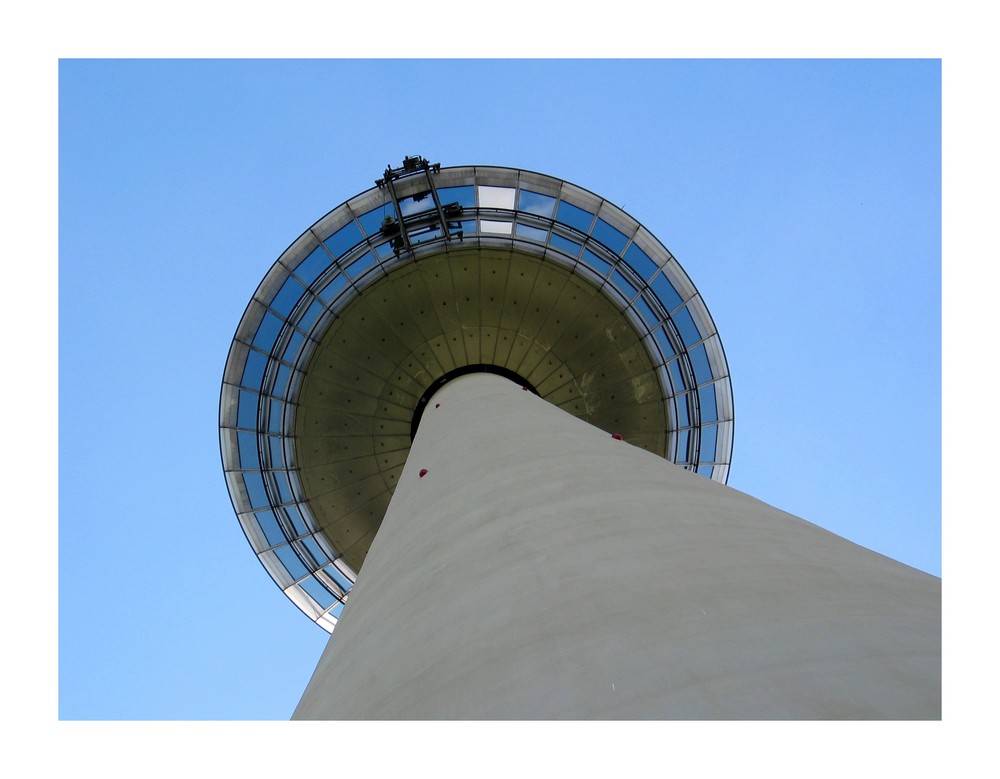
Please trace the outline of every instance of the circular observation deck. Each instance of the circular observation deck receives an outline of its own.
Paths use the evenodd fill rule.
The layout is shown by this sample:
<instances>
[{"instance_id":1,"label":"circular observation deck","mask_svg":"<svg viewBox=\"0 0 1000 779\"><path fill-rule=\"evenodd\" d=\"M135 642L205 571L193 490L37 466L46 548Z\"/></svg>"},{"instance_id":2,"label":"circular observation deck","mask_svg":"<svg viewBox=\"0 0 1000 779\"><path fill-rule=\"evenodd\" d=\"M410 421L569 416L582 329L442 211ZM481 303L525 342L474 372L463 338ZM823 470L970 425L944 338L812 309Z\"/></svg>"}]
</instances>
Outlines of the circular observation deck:
<instances>
[{"instance_id":1,"label":"circular observation deck","mask_svg":"<svg viewBox=\"0 0 1000 779\"><path fill-rule=\"evenodd\" d=\"M388 168L376 186L339 205L302 234L277 260L254 293L235 334L226 365L220 403L221 452L228 488L243 530L265 568L292 601L326 630L333 629L390 500L424 403L447 377L473 370L490 370L517 377L545 399L596 426L708 478L727 481L733 437L733 403L727 363L718 334L701 297L673 255L635 219L593 193L556 178L517 169L478 166L445 168L408 157L401 168Z\"/></svg>"}]
</instances>

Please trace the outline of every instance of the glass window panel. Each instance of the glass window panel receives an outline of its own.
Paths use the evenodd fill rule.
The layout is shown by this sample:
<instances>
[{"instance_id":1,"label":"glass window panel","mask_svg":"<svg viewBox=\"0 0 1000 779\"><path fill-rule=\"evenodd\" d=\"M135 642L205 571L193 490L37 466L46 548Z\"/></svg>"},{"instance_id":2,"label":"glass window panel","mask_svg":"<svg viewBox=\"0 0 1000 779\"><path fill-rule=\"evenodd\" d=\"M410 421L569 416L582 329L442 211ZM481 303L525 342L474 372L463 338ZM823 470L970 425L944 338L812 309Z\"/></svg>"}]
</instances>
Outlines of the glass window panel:
<instances>
[{"instance_id":1,"label":"glass window panel","mask_svg":"<svg viewBox=\"0 0 1000 779\"><path fill-rule=\"evenodd\" d=\"M612 282L627 298L631 298L637 294L637 290L622 274L619 270L615 269L612 273L610 278Z\"/></svg>"},{"instance_id":2,"label":"glass window panel","mask_svg":"<svg viewBox=\"0 0 1000 779\"><path fill-rule=\"evenodd\" d=\"M294 330L283 353L282 359L288 362L294 362L299 349L304 340L304 336L300 333Z\"/></svg>"},{"instance_id":3,"label":"glass window panel","mask_svg":"<svg viewBox=\"0 0 1000 779\"><path fill-rule=\"evenodd\" d=\"M417 244L423 243L441 237L442 233L441 226L436 224L432 226L409 232L410 241Z\"/></svg>"},{"instance_id":4,"label":"glass window panel","mask_svg":"<svg viewBox=\"0 0 1000 779\"><path fill-rule=\"evenodd\" d=\"M300 265L295 268L294 272L307 286L311 285L313 281L321 275L324 270L332 264L332 260L323 246L318 246Z\"/></svg>"},{"instance_id":5,"label":"glass window panel","mask_svg":"<svg viewBox=\"0 0 1000 779\"><path fill-rule=\"evenodd\" d=\"M291 546L285 545L274 550L276 555L289 573L293 579L298 579L308 574L308 570L296 554Z\"/></svg>"},{"instance_id":6,"label":"glass window panel","mask_svg":"<svg viewBox=\"0 0 1000 779\"><path fill-rule=\"evenodd\" d=\"M259 389L262 383L263 377L268 360L267 356L257 351L251 350L248 354L241 382L243 386Z\"/></svg>"},{"instance_id":7,"label":"glass window panel","mask_svg":"<svg viewBox=\"0 0 1000 779\"><path fill-rule=\"evenodd\" d=\"M650 284L651 287L668 311L672 311L682 304L682 299L668 279L661 273L654 278Z\"/></svg>"},{"instance_id":8,"label":"glass window panel","mask_svg":"<svg viewBox=\"0 0 1000 779\"><path fill-rule=\"evenodd\" d=\"M680 365L680 360L674 360L668 364L668 370L673 384L674 392L677 393L682 391L685 389L686 385Z\"/></svg>"},{"instance_id":9,"label":"glass window panel","mask_svg":"<svg viewBox=\"0 0 1000 779\"><path fill-rule=\"evenodd\" d=\"M679 431L677 438L678 441L676 458L675 462L680 463L684 463L688 462L688 449L689 429Z\"/></svg>"},{"instance_id":10,"label":"glass window panel","mask_svg":"<svg viewBox=\"0 0 1000 779\"><path fill-rule=\"evenodd\" d=\"M425 191L400 199L399 203L400 211L404 217L429 211L436 208L434 200L429 189Z\"/></svg>"},{"instance_id":11,"label":"glass window panel","mask_svg":"<svg viewBox=\"0 0 1000 779\"><path fill-rule=\"evenodd\" d=\"M574 257L578 256L581 248L581 244L563 237L555 233L552 233L549 240L549 245Z\"/></svg>"},{"instance_id":12,"label":"glass window panel","mask_svg":"<svg viewBox=\"0 0 1000 779\"><path fill-rule=\"evenodd\" d=\"M481 222L481 231L484 233L510 235L512 231L512 224L513 223L482 219Z\"/></svg>"},{"instance_id":13,"label":"glass window panel","mask_svg":"<svg viewBox=\"0 0 1000 779\"><path fill-rule=\"evenodd\" d=\"M642 278L647 280L651 278L658 269L658 267L645 252L633 243L624 254L624 257L627 262Z\"/></svg>"},{"instance_id":14,"label":"glass window panel","mask_svg":"<svg viewBox=\"0 0 1000 779\"><path fill-rule=\"evenodd\" d=\"M375 246L375 252L380 260L387 259L394 256L395 254L390 241Z\"/></svg>"},{"instance_id":15,"label":"glass window panel","mask_svg":"<svg viewBox=\"0 0 1000 779\"><path fill-rule=\"evenodd\" d=\"M324 306L321 301L315 300L307 309L297 324L298 327L307 332L309 331L324 308Z\"/></svg>"},{"instance_id":16,"label":"glass window panel","mask_svg":"<svg viewBox=\"0 0 1000 779\"><path fill-rule=\"evenodd\" d=\"M460 223L461 225L461 230L467 235L476 234L476 220L472 220L464 220Z\"/></svg>"},{"instance_id":17,"label":"glass window panel","mask_svg":"<svg viewBox=\"0 0 1000 779\"><path fill-rule=\"evenodd\" d=\"M678 427L686 427L690 425L689 405L689 393L684 393L676 396L676 405L678 416Z\"/></svg>"},{"instance_id":18,"label":"glass window panel","mask_svg":"<svg viewBox=\"0 0 1000 779\"><path fill-rule=\"evenodd\" d=\"M547 231L539 228L518 223L516 226L516 232L518 236L520 236L544 243L546 241Z\"/></svg>"},{"instance_id":19,"label":"glass window panel","mask_svg":"<svg viewBox=\"0 0 1000 779\"><path fill-rule=\"evenodd\" d=\"M270 312L266 312L253 339L253 345L265 352L270 352L279 333L283 325L283 321Z\"/></svg>"},{"instance_id":20,"label":"glass window panel","mask_svg":"<svg viewBox=\"0 0 1000 779\"><path fill-rule=\"evenodd\" d=\"M300 513L295 505L289 505L284 507L284 510L290 520L297 537L307 534L307 529L304 521Z\"/></svg>"},{"instance_id":21,"label":"glass window panel","mask_svg":"<svg viewBox=\"0 0 1000 779\"><path fill-rule=\"evenodd\" d=\"M250 501L253 508L267 508L271 506L267 496L260 472L244 472L243 477Z\"/></svg>"},{"instance_id":22,"label":"glass window panel","mask_svg":"<svg viewBox=\"0 0 1000 779\"><path fill-rule=\"evenodd\" d=\"M287 366L283 365L279 365L276 376L272 392L275 395L284 396L287 390L288 380L292 370Z\"/></svg>"},{"instance_id":23,"label":"glass window panel","mask_svg":"<svg viewBox=\"0 0 1000 779\"><path fill-rule=\"evenodd\" d=\"M268 437L270 457L271 467L278 468L284 467L284 456L282 444L283 439L280 437Z\"/></svg>"},{"instance_id":24,"label":"glass window panel","mask_svg":"<svg viewBox=\"0 0 1000 779\"><path fill-rule=\"evenodd\" d=\"M486 186L478 186L479 198L479 204L480 208L489 208L514 209L515 190L513 188Z\"/></svg>"},{"instance_id":25,"label":"glass window panel","mask_svg":"<svg viewBox=\"0 0 1000 779\"><path fill-rule=\"evenodd\" d=\"M589 250L584 250L583 261L586 263L596 270L597 270L600 275L605 276L612 266L610 263Z\"/></svg>"},{"instance_id":26,"label":"glass window panel","mask_svg":"<svg viewBox=\"0 0 1000 779\"><path fill-rule=\"evenodd\" d=\"M304 537L302 542L318 567L326 564L330 561L314 539L310 537Z\"/></svg>"},{"instance_id":27,"label":"glass window panel","mask_svg":"<svg viewBox=\"0 0 1000 779\"><path fill-rule=\"evenodd\" d=\"M591 235L598 240L615 253L619 254L629 239L625 235L599 217Z\"/></svg>"},{"instance_id":28,"label":"glass window panel","mask_svg":"<svg viewBox=\"0 0 1000 779\"><path fill-rule=\"evenodd\" d=\"M342 602L338 602L328 611L334 618L339 619L344 609L345 604Z\"/></svg>"},{"instance_id":29,"label":"glass window panel","mask_svg":"<svg viewBox=\"0 0 1000 779\"><path fill-rule=\"evenodd\" d=\"M714 470L714 466L710 465L699 465L697 469L698 474L710 479L712 476Z\"/></svg>"},{"instance_id":30,"label":"glass window panel","mask_svg":"<svg viewBox=\"0 0 1000 779\"><path fill-rule=\"evenodd\" d=\"M287 318L299 300L305 292L304 288L298 280L291 276L289 276L270 303L270 307L282 315Z\"/></svg>"},{"instance_id":31,"label":"glass window panel","mask_svg":"<svg viewBox=\"0 0 1000 779\"><path fill-rule=\"evenodd\" d=\"M277 399L270 399L270 405L268 423L268 431L272 433L282 433L281 422L282 412L284 404Z\"/></svg>"},{"instance_id":32,"label":"glass window panel","mask_svg":"<svg viewBox=\"0 0 1000 779\"><path fill-rule=\"evenodd\" d=\"M277 520L272 511L255 512L256 519L270 546L275 546L286 542L287 540Z\"/></svg>"},{"instance_id":33,"label":"glass window panel","mask_svg":"<svg viewBox=\"0 0 1000 779\"><path fill-rule=\"evenodd\" d=\"M665 362L675 355L672 345L671 345L665 329L661 326L654 331L654 336L662 354Z\"/></svg>"},{"instance_id":34,"label":"glass window panel","mask_svg":"<svg viewBox=\"0 0 1000 779\"><path fill-rule=\"evenodd\" d=\"M551 217L555 206L555 198L526 190L521 190L519 194L518 203L519 210L547 217Z\"/></svg>"},{"instance_id":35,"label":"glass window panel","mask_svg":"<svg viewBox=\"0 0 1000 779\"><path fill-rule=\"evenodd\" d=\"M394 209L390 203L385 204L365 213L358 218L364 232L369 236L379 236L383 220L387 216L394 216Z\"/></svg>"},{"instance_id":36,"label":"glass window panel","mask_svg":"<svg viewBox=\"0 0 1000 779\"><path fill-rule=\"evenodd\" d=\"M699 388L699 403L702 423L710 421L718 421L717 413L715 387L713 383Z\"/></svg>"},{"instance_id":37,"label":"glass window panel","mask_svg":"<svg viewBox=\"0 0 1000 779\"><path fill-rule=\"evenodd\" d=\"M467 186L459 186L438 188L438 194L440 202L443 206L449 203L456 202L467 208L475 208L475 188L471 185Z\"/></svg>"},{"instance_id":38,"label":"glass window panel","mask_svg":"<svg viewBox=\"0 0 1000 779\"><path fill-rule=\"evenodd\" d=\"M327 302L333 301L348 285L348 281L346 277L341 274L337 274L318 294L320 298Z\"/></svg>"},{"instance_id":39,"label":"glass window panel","mask_svg":"<svg viewBox=\"0 0 1000 779\"><path fill-rule=\"evenodd\" d=\"M350 590L353 585L349 579L338 569L334 566L331 565L324 569L327 574L346 592Z\"/></svg>"},{"instance_id":40,"label":"glass window panel","mask_svg":"<svg viewBox=\"0 0 1000 779\"><path fill-rule=\"evenodd\" d=\"M340 229L325 241L333 256L338 258L363 239L360 230L356 224L352 221Z\"/></svg>"},{"instance_id":41,"label":"glass window panel","mask_svg":"<svg viewBox=\"0 0 1000 779\"><path fill-rule=\"evenodd\" d=\"M641 297L639 297L634 304L647 324L651 331L655 327L659 320L659 318L653 311L647 302Z\"/></svg>"},{"instance_id":42,"label":"glass window panel","mask_svg":"<svg viewBox=\"0 0 1000 779\"><path fill-rule=\"evenodd\" d=\"M703 339L689 311L686 306L672 314L672 318L678 330L685 345L690 346Z\"/></svg>"},{"instance_id":43,"label":"glass window panel","mask_svg":"<svg viewBox=\"0 0 1000 779\"><path fill-rule=\"evenodd\" d=\"M347 267L347 271L352 278L358 278L377 263L376 259L371 252L366 252L363 256L354 261Z\"/></svg>"},{"instance_id":44,"label":"glass window panel","mask_svg":"<svg viewBox=\"0 0 1000 779\"><path fill-rule=\"evenodd\" d=\"M237 432L240 458L240 467L244 469L249 469L260 470L260 464L257 447L257 437L256 433L250 432Z\"/></svg>"},{"instance_id":45,"label":"glass window panel","mask_svg":"<svg viewBox=\"0 0 1000 779\"><path fill-rule=\"evenodd\" d=\"M259 396L257 394L244 391L241 391L239 395L237 426L241 428L257 429L257 412Z\"/></svg>"},{"instance_id":46,"label":"glass window panel","mask_svg":"<svg viewBox=\"0 0 1000 779\"><path fill-rule=\"evenodd\" d=\"M274 472L272 476L277 487L281 503L289 503L293 502L293 498L287 474L280 472Z\"/></svg>"},{"instance_id":47,"label":"glass window panel","mask_svg":"<svg viewBox=\"0 0 1000 779\"><path fill-rule=\"evenodd\" d=\"M711 462L715 460L716 450L717 428L716 426L701 427L701 439L699 455L699 460L703 462Z\"/></svg>"},{"instance_id":48,"label":"glass window panel","mask_svg":"<svg viewBox=\"0 0 1000 779\"><path fill-rule=\"evenodd\" d=\"M584 210L564 201L560 200L558 211L556 217L557 221L564 223L582 232L587 233L594 219L594 215Z\"/></svg>"},{"instance_id":49,"label":"glass window panel","mask_svg":"<svg viewBox=\"0 0 1000 779\"><path fill-rule=\"evenodd\" d=\"M311 576L299 582L299 585L317 602L322 609L327 609L336 602L336 597L317 580Z\"/></svg>"},{"instance_id":50,"label":"glass window panel","mask_svg":"<svg viewBox=\"0 0 1000 779\"><path fill-rule=\"evenodd\" d=\"M710 365L705 348L704 343L692 350L688 350L696 380L699 384L713 379Z\"/></svg>"}]
</instances>

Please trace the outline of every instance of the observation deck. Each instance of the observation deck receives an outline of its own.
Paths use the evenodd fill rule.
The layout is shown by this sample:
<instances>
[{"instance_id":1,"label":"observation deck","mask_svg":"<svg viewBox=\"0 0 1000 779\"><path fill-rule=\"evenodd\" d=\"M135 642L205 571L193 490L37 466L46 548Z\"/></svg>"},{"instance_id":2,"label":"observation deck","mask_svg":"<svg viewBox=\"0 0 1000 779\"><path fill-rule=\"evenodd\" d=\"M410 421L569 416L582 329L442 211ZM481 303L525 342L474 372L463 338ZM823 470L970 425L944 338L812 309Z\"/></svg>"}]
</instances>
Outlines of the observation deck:
<instances>
[{"instance_id":1,"label":"observation deck","mask_svg":"<svg viewBox=\"0 0 1000 779\"><path fill-rule=\"evenodd\" d=\"M733 403L728 368L720 339L704 302L677 260L647 229L620 208L589 191L551 176L510 168L475 166L443 168L420 157L407 157L399 168L388 167L375 186L342 203L306 230L276 261L256 290L237 329L226 364L220 402L221 457L232 502L250 544L275 582L302 611L329 632L334 628L392 496L425 404L445 381L471 371L497 372L593 425L709 479L727 482L733 439Z\"/></svg>"}]
</instances>

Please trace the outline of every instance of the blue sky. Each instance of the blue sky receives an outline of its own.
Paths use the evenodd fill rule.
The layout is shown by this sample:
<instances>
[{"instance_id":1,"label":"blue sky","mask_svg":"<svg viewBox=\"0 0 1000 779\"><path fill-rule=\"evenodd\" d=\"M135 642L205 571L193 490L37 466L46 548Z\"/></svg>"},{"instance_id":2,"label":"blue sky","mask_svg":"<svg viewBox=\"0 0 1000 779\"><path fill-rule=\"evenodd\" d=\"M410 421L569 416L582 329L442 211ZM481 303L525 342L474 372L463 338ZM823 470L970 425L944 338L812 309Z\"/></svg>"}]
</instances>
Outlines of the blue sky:
<instances>
[{"instance_id":1,"label":"blue sky","mask_svg":"<svg viewBox=\"0 0 1000 779\"><path fill-rule=\"evenodd\" d=\"M257 283L288 244L325 212L371 185L387 164L417 153L443 165L492 164L536 170L574 182L624 207L672 250L700 290L718 326L732 372L737 422L730 485L922 571L941 575L941 66L937 60L809 61L192 61L64 60L59 69L59 716L64 719L288 719L328 637L286 600L254 557L231 510L219 458L217 410L222 371L234 330Z\"/></svg>"}]
</instances>

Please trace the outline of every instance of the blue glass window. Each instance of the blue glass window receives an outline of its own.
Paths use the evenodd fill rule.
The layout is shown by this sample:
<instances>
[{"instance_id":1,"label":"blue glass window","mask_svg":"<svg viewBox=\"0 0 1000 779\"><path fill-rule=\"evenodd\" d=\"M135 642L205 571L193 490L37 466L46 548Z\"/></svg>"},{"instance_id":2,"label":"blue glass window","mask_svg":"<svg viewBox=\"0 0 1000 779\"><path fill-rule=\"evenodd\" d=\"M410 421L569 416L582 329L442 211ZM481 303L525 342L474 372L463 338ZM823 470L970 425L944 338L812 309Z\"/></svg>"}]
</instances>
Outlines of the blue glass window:
<instances>
[{"instance_id":1,"label":"blue glass window","mask_svg":"<svg viewBox=\"0 0 1000 779\"><path fill-rule=\"evenodd\" d=\"M692 350L688 350L696 380L698 384L712 380L713 378L710 365L705 348L704 343Z\"/></svg>"},{"instance_id":2,"label":"blue glass window","mask_svg":"<svg viewBox=\"0 0 1000 779\"><path fill-rule=\"evenodd\" d=\"M273 390L272 391L274 395L283 396L286 391L289 377L291 373L291 369L287 366L283 365L279 365L277 373L275 378Z\"/></svg>"},{"instance_id":3,"label":"blue glass window","mask_svg":"<svg viewBox=\"0 0 1000 779\"><path fill-rule=\"evenodd\" d=\"M307 286L311 285L313 281L321 275L324 270L332 264L332 260L327 252L322 245L316 248L306 259L295 268L294 272L302 281Z\"/></svg>"},{"instance_id":4,"label":"blue glass window","mask_svg":"<svg viewBox=\"0 0 1000 779\"><path fill-rule=\"evenodd\" d=\"M715 384L707 384L698 389L701 419L702 423L709 421L714 421L718 420L715 389Z\"/></svg>"},{"instance_id":5,"label":"blue glass window","mask_svg":"<svg viewBox=\"0 0 1000 779\"><path fill-rule=\"evenodd\" d=\"M272 473L272 477L279 493L281 503L291 503L293 500L291 489L287 474L281 471Z\"/></svg>"},{"instance_id":6,"label":"blue glass window","mask_svg":"<svg viewBox=\"0 0 1000 779\"><path fill-rule=\"evenodd\" d=\"M248 354L243 375L241 381L242 385L256 389L260 388L268 359L266 356L258 352L251 350Z\"/></svg>"},{"instance_id":7,"label":"blue glass window","mask_svg":"<svg viewBox=\"0 0 1000 779\"><path fill-rule=\"evenodd\" d=\"M682 304L682 299L667 278L661 273L654 278L650 284L650 286L665 306L668 311L672 311Z\"/></svg>"},{"instance_id":8,"label":"blue glass window","mask_svg":"<svg viewBox=\"0 0 1000 779\"><path fill-rule=\"evenodd\" d=\"M707 478L711 479L714 469L714 465L699 465L697 469L697 473Z\"/></svg>"},{"instance_id":9,"label":"blue glass window","mask_svg":"<svg viewBox=\"0 0 1000 779\"><path fill-rule=\"evenodd\" d=\"M670 375L675 393L683 391L686 387L686 383L683 376L680 365L680 360L674 360L668 364L668 371Z\"/></svg>"},{"instance_id":10,"label":"blue glass window","mask_svg":"<svg viewBox=\"0 0 1000 779\"><path fill-rule=\"evenodd\" d=\"M519 210L546 217L551 217L555 204L555 199L556 198L522 189L519 194L518 205Z\"/></svg>"},{"instance_id":11,"label":"blue glass window","mask_svg":"<svg viewBox=\"0 0 1000 779\"><path fill-rule=\"evenodd\" d=\"M380 234L383 219L387 216L394 216L394 209L391 204L387 203L363 214L358 219L365 233L369 236L376 236Z\"/></svg>"},{"instance_id":12,"label":"blue glass window","mask_svg":"<svg viewBox=\"0 0 1000 779\"><path fill-rule=\"evenodd\" d=\"M323 570L346 592L350 590L352 586L352 584L348 578L338 569L332 565Z\"/></svg>"},{"instance_id":13,"label":"blue glass window","mask_svg":"<svg viewBox=\"0 0 1000 779\"><path fill-rule=\"evenodd\" d=\"M272 511L255 512L256 519L270 546L275 546L286 542L286 537L281 529L277 520Z\"/></svg>"},{"instance_id":14,"label":"blue glass window","mask_svg":"<svg viewBox=\"0 0 1000 779\"><path fill-rule=\"evenodd\" d=\"M592 236L598 240L616 254L619 254L624 247L628 240L627 236L603 220L599 218L593 230Z\"/></svg>"},{"instance_id":15,"label":"blue glass window","mask_svg":"<svg viewBox=\"0 0 1000 779\"><path fill-rule=\"evenodd\" d=\"M557 221L564 223L584 233L589 232L590 227L594 219L594 215L565 201L559 200L559 208L556 217Z\"/></svg>"},{"instance_id":16,"label":"blue glass window","mask_svg":"<svg viewBox=\"0 0 1000 779\"><path fill-rule=\"evenodd\" d=\"M270 307L287 318L305 291L304 287L293 276L289 276L270 303Z\"/></svg>"},{"instance_id":17,"label":"blue glass window","mask_svg":"<svg viewBox=\"0 0 1000 779\"><path fill-rule=\"evenodd\" d=\"M647 280L651 278L658 269L658 267L643 250L633 243L624 254L624 257L627 262L643 279Z\"/></svg>"},{"instance_id":18,"label":"blue glass window","mask_svg":"<svg viewBox=\"0 0 1000 779\"><path fill-rule=\"evenodd\" d=\"M677 437L677 447L676 462L680 463L684 463L688 462L688 447L689 433L690 429L680 430Z\"/></svg>"},{"instance_id":19,"label":"blue glass window","mask_svg":"<svg viewBox=\"0 0 1000 779\"><path fill-rule=\"evenodd\" d=\"M583 261L596 270L600 275L605 276L612 266L609 262L603 259L589 250L584 250Z\"/></svg>"},{"instance_id":20,"label":"blue glass window","mask_svg":"<svg viewBox=\"0 0 1000 779\"><path fill-rule=\"evenodd\" d=\"M247 469L260 470L260 464L257 447L257 437L255 433L242 431L237 433L240 459L240 468Z\"/></svg>"},{"instance_id":21,"label":"blue glass window","mask_svg":"<svg viewBox=\"0 0 1000 779\"><path fill-rule=\"evenodd\" d=\"M302 542L318 567L323 565L329 562L328 558L313 538L307 536L301 540Z\"/></svg>"},{"instance_id":22,"label":"blue glass window","mask_svg":"<svg viewBox=\"0 0 1000 779\"><path fill-rule=\"evenodd\" d=\"M701 340L702 336L698 330L688 309L685 307L674 313L672 318L678 330L685 345L689 347Z\"/></svg>"},{"instance_id":23,"label":"blue glass window","mask_svg":"<svg viewBox=\"0 0 1000 779\"><path fill-rule=\"evenodd\" d=\"M284 361L293 363L300 347L304 340L304 336L297 331L293 331L288 343L283 353L282 358Z\"/></svg>"},{"instance_id":24,"label":"blue glass window","mask_svg":"<svg viewBox=\"0 0 1000 779\"><path fill-rule=\"evenodd\" d=\"M430 190L425 191L403 198L399 200L399 204L400 212L404 217L429 211L436 208L434 200Z\"/></svg>"},{"instance_id":25,"label":"blue glass window","mask_svg":"<svg viewBox=\"0 0 1000 779\"><path fill-rule=\"evenodd\" d=\"M386 242L375 246L375 252L380 260L384 260L394 256L394 251L390 242Z\"/></svg>"},{"instance_id":26,"label":"blue glass window","mask_svg":"<svg viewBox=\"0 0 1000 779\"><path fill-rule=\"evenodd\" d=\"M336 602L336 597L317 580L311 576L299 582L302 587L324 611Z\"/></svg>"},{"instance_id":27,"label":"blue glass window","mask_svg":"<svg viewBox=\"0 0 1000 779\"><path fill-rule=\"evenodd\" d=\"M464 207L469 208L475 208L475 188L471 185L466 186L444 187L438 189L439 200L443 206L453 202L457 202Z\"/></svg>"},{"instance_id":28,"label":"blue glass window","mask_svg":"<svg viewBox=\"0 0 1000 779\"><path fill-rule=\"evenodd\" d=\"M373 266L376 264L376 260L371 252L366 252L363 256L352 262L346 269L349 274L352 278L357 279Z\"/></svg>"},{"instance_id":29,"label":"blue glass window","mask_svg":"<svg viewBox=\"0 0 1000 779\"><path fill-rule=\"evenodd\" d=\"M281 434L282 430L281 426L282 422L282 411L285 404L275 399L270 399L270 406L268 424L268 432Z\"/></svg>"},{"instance_id":30,"label":"blue glass window","mask_svg":"<svg viewBox=\"0 0 1000 779\"><path fill-rule=\"evenodd\" d=\"M699 460L703 462L711 462L715 460L716 448L717 430L716 426L701 427L701 441L699 455Z\"/></svg>"},{"instance_id":31,"label":"blue glass window","mask_svg":"<svg viewBox=\"0 0 1000 779\"><path fill-rule=\"evenodd\" d=\"M664 362L670 360L675 354L672 344L670 342L665 329L661 326L654 331L654 336L656 341L659 346ZM675 387L675 391L680 388Z\"/></svg>"},{"instance_id":32,"label":"blue glass window","mask_svg":"<svg viewBox=\"0 0 1000 779\"><path fill-rule=\"evenodd\" d=\"M257 425L257 413L259 397L257 394L244 391L240 391L239 395L237 421L237 426L241 428L256 429Z\"/></svg>"},{"instance_id":33,"label":"blue glass window","mask_svg":"<svg viewBox=\"0 0 1000 779\"><path fill-rule=\"evenodd\" d=\"M307 534L305 523L300 513L294 504L283 507L286 514L290 520L297 537Z\"/></svg>"},{"instance_id":34,"label":"blue glass window","mask_svg":"<svg viewBox=\"0 0 1000 779\"><path fill-rule=\"evenodd\" d=\"M689 408L689 393L684 393L676 396L676 404L678 416L678 427L686 427L690 425Z\"/></svg>"},{"instance_id":35,"label":"blue glass window","mask_svg":"<svg viewBox=\"0 0 1000 779\"><path fill-rule=\"evenodd\" d=\"M331 302L348 286L348 281L346 277L341 274L337 274L318 294L320 298L327 302Z\"/></svg>"},{"instance_id":36,"label":"blue glass window","mask_svg":"<svg viewBox=\"0 0 1000 779\"><path fill-rule=\"evenodd\" d=\"M251 505L254 509L259 508L268 508L270 504L267 497L260 472L244 472L243 477Z\"/></svg>"},{"instance_id":37,"label":"blue glass window","mask_svg":"<svg viewBox=\"0 0 1000 779\"><path fill-rule=\"evenodd\" d=\"M518 236L520 236L544 243L546 241L547 231L539 228L518 223L516 226L516 232Z\"/></svg>"},{"instance_id":38,"label":"blue glass window","mask_svg":"<svg viewBox=\"0 0 1000 779\"><path fill-rule=\"evenodd\" d=\"M298 579L307 574L308 570L303 564L291 546L287 545L275 549L274 552L293 579Z\"/></svg>"},{"instance_id":39,"label":"blue glass window","mask_svg":"<svg viewBox=\"0 0 1000 779\"><path fill-rule=\"evenodd\" d=\"M355 245L362 240L362 235L357 225L352 221L327 238L325 242L334 257L338 258Z\"/></svg>"},{"instance_id":40,"label":"blue glass window","mask_svg":"<svg viewBox=\"0 0 1000 779\"><path fill-rule=\"evenodd\" d=\"M282 437L268 437L271 467L278 468L284 467L284 460L282 442Z\"/></svg>"},{"instance_id":41,"label":"blue glass window","mask_svg":"<svg viewBox=\"0 0 1000 779\"><path fill-rule=\"evenodd\" d=\"M270 352L279 333L283 325L283 321L270 312L266 312L253 339L253 345L265 352Z\"/></svg>"},{"instance_id":42,"label":"blue glass window","mask_svg":"<svg viewBox=\"0 0 1000 779\"><path fill-rule=\"evenodd\" d=\"M612 273L610 278L612 282L626 297L631 299L637 292L636 288L623 275L619 270L615 269Z\"/></svg>"},{"instance_id":43,"label":"blue glass window","mask_svg":"<svg viewBox=\"0 0 1000 779\"><path fill-rule=\"evenodd\" d=\"M572 256L576 257L579 253L582 245L554 233L550 237L549 242L551 246Z\"/></svg>"},{"instance_id":44,"label":"blue glass window","mask_svg":"<svg viewBox=\"0 0 1000 779\"><path fill-rule=\"evenodd\" d=\"M328 611L334 618L339 619L343 611L345 604L342 602L338 602Z\"/></svg>"},{"instance_id":45,"label":"blue glass window","mask_svg":"<svg viewBox=\"0 0 1000 779\"><path fill-rule=\"evenodd\" d=\"M647 302L641 297L636 299L634 304L650 329L651 330L655 327L659 320L659 318L654 312Z\"/></svg>"},{"instance_id":46,"label":"blue glass window","mask_svg":"<svg viewBox=\"0 0 1000 779\"><path fill-rule=\"evenodd\" d=\"M304 313L296 325L307 333L309 331L324 308L324 306L320 301L315 300Z\"/></svg>"}]
</instances>

